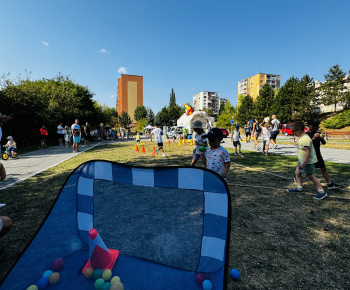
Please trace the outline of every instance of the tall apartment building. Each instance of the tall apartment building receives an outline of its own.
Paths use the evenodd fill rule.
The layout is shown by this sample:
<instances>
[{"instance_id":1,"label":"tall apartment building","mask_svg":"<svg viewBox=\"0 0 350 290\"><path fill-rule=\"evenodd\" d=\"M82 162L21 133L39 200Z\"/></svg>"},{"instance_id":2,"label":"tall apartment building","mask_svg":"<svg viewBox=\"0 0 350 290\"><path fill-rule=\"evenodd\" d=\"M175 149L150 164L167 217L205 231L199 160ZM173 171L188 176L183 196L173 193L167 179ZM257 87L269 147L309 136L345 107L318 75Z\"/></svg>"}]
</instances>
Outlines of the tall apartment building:
<instances>
[{"instance_id":1,"label":"tall apartment building","mask_svg":"<svg viewBox=\"0 0 350 290\"><path fill-rule=\"evenodd\" d=\"M203 91L193 96L193 109L196 110L202 110L207 108L212 110L213 112L214 113L218 115L219 114L220 106L220 99L219 95L221 95L217 92L213 92Z\"/></svg>"},{"instance_id":2,"label":"tall apartment building","mask_svg":"<svg viewBox=\"0 0 350 290\"><path fill-rule=\"evenodd\" d=\"M143 105L143 76L129 75L122 74L120 78L118 78L118 88L117 101L116 108L119 115L123 111L127 112L132 120L135 121L134 116L134 112L137 106Z\"/></svg>"},{"instance_id":3,"label":"tall apartment building","mask_svg":"<svg viewBox=\"0 0 350 290\"><path fill-rule=\"evenodd\" d=\"M267 83L274 89L279 89L280 87L280 75L267 74L259 73L259 74L249 77L238 82L238 97L241 95L249 95L253 97L254 102L259 94L259 91L263 86L266 82Z\"/></svg>"}]
</instances>

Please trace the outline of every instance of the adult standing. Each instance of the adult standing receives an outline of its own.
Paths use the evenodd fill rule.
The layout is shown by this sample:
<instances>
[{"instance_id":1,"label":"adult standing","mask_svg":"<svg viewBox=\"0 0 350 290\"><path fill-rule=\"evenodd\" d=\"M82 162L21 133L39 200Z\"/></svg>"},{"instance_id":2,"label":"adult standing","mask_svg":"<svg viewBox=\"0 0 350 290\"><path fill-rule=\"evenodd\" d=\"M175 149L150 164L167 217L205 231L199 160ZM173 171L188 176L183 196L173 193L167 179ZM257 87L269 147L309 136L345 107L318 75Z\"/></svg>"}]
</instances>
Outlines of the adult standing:
<instances>
[{"instance_id":1,"label":"adult standing","mask_svg":"<svg viewBox=\"0 0 350 290\"><path fill-rule=\"evenodd\" d=\"M71 127L73 138L73 152L79 152L79 144L81 140L81 128L79 124L79 120L77 119L75 119L75 122Z\"/></svg>"},{"instance_id":2,"label":"adult standing","mask_svg":"<svg viewBox=\"0 0 350 290\"><path fill-rule=\"evenodd\" d=\"M210 125L208 120L206 120L206 122L205 133L208 134L208 133L211 129L211 125Z\"/></svg>"},{"instance_id":3,"label":"adult standing","mask_svg":"<svg viewBox=\"0 0 350 290\"><path fill-rule=\"evenodd\" d=\"M252 126L250 122L250 121L249 119L246 125L245 123L244 129L246 137L246 143L250 143L251 135Z\"/></svg>"},{"instance_id":4,"label":"adult standing","mask_svg":"<svg viewBox=\"0 0 350 290\"><path fill-rule=\"evenodd\" d=\"M124 139L125 132L123 126L121 126L120 129L120 133L121 141L125 140Z\"/></svg>"},{"instance_id":5,"label":"adult standing","mask_svg":"<svg viewBox=\"0 0 350 290\"><path fill-rule=\"evenodd\" d=\"M89 146L90 141L91 137L91 127L90 127L88 122L86 122L86 126L84 127L85 139L85 146Z\"/></svg>"},{"instance_id":6,"label":"adult standing","mask_svg":"<svg viewBox=\"0 0 350 290\"><path fill-rule=\"evenodd\" d=\"M254 149L259 150L262 148L259 146L258 139L259 135L260 137L261 129L259 125L259 120L257 116L255 119L255 123L254 121L252 130L254 135L253 134L254 140Z\"/></svg>"},{"instance_id":7,"label":"adult standing","mask_svg":"<svg viewBox=\"0 0 350 290\"><path fill-rule=\"evenodd\" d=\"M277 119L275 113L273 116L272 114L272 119L271 123L273 127L272 126L271 135L271 143L273 144L273 148L275 149L279 146L276 143L276 139L279 133L280 128L281 124L281 122Z\"/></svg>"},{"instance_id":8,"label":"adult standing","mask_svg":"<svg viewBox=\"0 0 350 290\"><path fill-rule=\"evenodd\" d=\"M57 132L59 144L59 146L63 146L64 134L64 132L63 123L60 123L57 128Z\"/></svg>"},{"instance_id":9,"label":"adult standing","mask_svg":"<svg viewBox=\"0 0 350 290\"><path fill-rule=\"evenodd\" d=\"M48 132L45 125L44 124L40 130L41 138L41 149L43 149L47 147L47 140Z\"/></svg>"}]
</instances>

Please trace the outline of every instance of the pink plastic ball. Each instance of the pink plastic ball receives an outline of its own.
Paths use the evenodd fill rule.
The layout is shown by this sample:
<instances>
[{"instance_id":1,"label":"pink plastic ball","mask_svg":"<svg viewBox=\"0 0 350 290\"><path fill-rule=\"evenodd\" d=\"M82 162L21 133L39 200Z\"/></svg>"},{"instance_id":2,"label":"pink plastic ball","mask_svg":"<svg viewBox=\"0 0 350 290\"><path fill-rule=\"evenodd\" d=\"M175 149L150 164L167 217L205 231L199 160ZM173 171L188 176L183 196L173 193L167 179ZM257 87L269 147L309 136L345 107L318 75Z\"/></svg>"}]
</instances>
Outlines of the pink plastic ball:
<instances>
[{"instance_id":1,"label":"pink plastic ball","mask_svg":"<svg viewBox=\"0 0 350 290\"><path fill-rule=\"evenodd\" d=\"M54 272L58 272L62 270L64 266L64 260L62 258L58 258L53 262L52 267L51 267Z\"/></svg>"},{"instance_id":2,"label":"pink plastic ball","mask_svg":"<svg viewBox=\"0 0 350 290\"><path fill-rule=\"evenodd\" d=\"M199 273L198 275L197 273L196 279L196 283L200 286L202 286L203 281L204 283L205 277L203 274Z\"/></svg>"}]
</instances>

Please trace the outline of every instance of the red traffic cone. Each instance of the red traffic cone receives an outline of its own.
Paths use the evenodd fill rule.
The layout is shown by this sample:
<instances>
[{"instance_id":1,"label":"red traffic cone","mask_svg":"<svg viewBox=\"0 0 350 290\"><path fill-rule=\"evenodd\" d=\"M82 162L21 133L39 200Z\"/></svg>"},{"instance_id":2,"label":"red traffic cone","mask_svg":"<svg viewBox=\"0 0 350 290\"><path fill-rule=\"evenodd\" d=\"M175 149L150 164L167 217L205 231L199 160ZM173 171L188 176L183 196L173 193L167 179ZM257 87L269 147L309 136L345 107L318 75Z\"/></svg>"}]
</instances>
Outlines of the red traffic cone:
<instances>
[{"instance_id":1,"label":"red traffic cone","mask_svg":"<svg viewBox=\"0 0 350 290\"><path fill-rule=\"evenodd\" d=\"M89 232L89 258L82 271L83 274L86 269L90 267L94 269L94 270L99 268L103 270L109 269L112 270L115 263L119 255L119 251L112 249L108 249L99 235L96 229L92 228Z\"/></svg>"},{"instance_id":2,"label":"red traffic cone","mask_svg":"<svg viewBox=\"0 0 350 290\"><path fill-rule=\"evenodd\" d=\"M142 148L142 153L145 153L145 149L143 145Z\"/></svg>"},{"instance_id":3,"label":"red traffic cone","mask_svg":"<svg viewBox=\"0 0 350 290\"><path fill-rule=\"evenodd\" d=\"M156 155L155 148L155 146L152 153L152 155Z\"/></svg>"},{"instance_id":4,"label":"red traffic cone","mask_svg":"<svg viewBox=\"0 0 350 290\"><path fill-rule=\"evenodd\" d=\"M168 141L169 145L171 143L169 138Z\"/></svg>"},{"instance_id":5,"label":"red traffic cone","mask_svg":"<svg viewBox=\"0 0 350 290\"><path fill-rule=\"evenodd\" d=\"M139 148L137 144L136 147L136 151L139 152Z\"/></svg>"}]
</instances>

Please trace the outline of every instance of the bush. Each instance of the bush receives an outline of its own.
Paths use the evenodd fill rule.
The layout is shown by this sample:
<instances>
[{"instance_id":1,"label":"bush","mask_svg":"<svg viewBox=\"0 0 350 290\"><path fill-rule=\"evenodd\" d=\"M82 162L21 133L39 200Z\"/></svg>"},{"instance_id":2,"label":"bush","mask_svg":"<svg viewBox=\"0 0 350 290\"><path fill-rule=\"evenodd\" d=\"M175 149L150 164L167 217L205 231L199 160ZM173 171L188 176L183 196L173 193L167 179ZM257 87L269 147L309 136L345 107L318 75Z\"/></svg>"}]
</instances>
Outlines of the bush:
<instances>
[{"instance_id":1,"label":"bush","mask_svg":"<svg viewBox=\"0 0 350 290\"><path fill-rule=\"evenodd\" d=\"M350 110L348 109L349 110L345 110L333 117L323 122L323 126L326 128L331 129L340 129L350 125Z\"/></svg>"}]
</instances>

